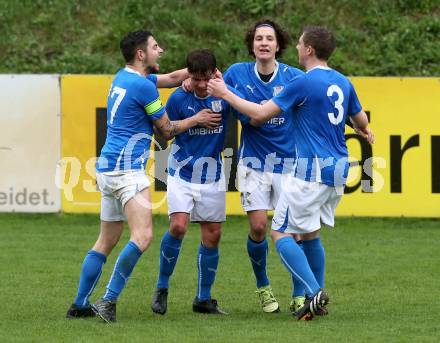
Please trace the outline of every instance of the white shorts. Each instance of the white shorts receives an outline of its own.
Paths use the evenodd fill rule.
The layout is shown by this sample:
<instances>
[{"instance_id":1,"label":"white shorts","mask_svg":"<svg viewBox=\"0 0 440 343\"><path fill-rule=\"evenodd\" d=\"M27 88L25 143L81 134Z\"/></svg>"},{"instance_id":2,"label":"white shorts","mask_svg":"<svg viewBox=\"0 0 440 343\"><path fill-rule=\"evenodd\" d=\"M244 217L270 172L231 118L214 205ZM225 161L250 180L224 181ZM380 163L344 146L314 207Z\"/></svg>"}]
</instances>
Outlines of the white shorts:
<instances>
[{"instance_id":1,"label":"white shorts","mask_svg":"<svg viewBox=\"0 0 440 343\"><path fill-rule=\"evenodd\" d=\"M276 206L282 190L282 184L281 180L283 176L282 174L259 171L248 167L239 165L237 169L238 187L241 197L241 203L244 211L265 210L273 210Z\"/></svg>"},{"instance_id":2,"label":"white shorts","mask_svg":"<svg viewBox=\"0 0 440 343\"><path fill-rule=\"evenodd\" d=\"M96 172L97 185L101 193L101 213L100 218L104 221L124 221L126 218L123 211L125 204L139 192L150 186L150 182L144 170L132 170L128 171L122 171L104 172L102 173Z\"/></svg>"},{"instance_id":3,"label":"white shorts","mask_svg":"<svg viewBox=\"0 0 440 343\"><path fill-rule=\"evenodd\" d=\"M334 227L334 213L343 193L343 186L333 187L321 183L304 181L294 177L290 177L289 184L285 185L286 189L281 195L272 221L272 229L280 232L291 233L309 233L318 230L321 226L321 222L326 225Z\"/></svg>"},{"instance_id":4,"label":"white shorts","mask_svg":"<svg viewBox=\"0 0 440 343\"><path fill-rule=\"evenodd\" d=\"M191 222L224 222L226 219L226 186L224 176L217 182L202 184L191 183L184 180L177 176L172 176L168 175L167 182L168 215L178 212L189 213Z\"/></svg>"}]
</instances>

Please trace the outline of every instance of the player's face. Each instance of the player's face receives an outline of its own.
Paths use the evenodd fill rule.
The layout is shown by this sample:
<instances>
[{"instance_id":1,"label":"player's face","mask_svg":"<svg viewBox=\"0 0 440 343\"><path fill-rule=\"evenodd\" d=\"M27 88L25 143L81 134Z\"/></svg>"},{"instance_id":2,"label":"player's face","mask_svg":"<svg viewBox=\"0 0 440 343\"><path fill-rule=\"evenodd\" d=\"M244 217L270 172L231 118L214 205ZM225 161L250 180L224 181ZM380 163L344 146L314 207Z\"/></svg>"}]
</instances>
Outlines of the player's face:
<instances>
[{"instance_id":1,"label":"player's face","mask_svg":"<svg viewBox=\"0 0 440 343\"><path fill-rule=\"evenodd\" d=\"M263 26L256 29L254 37L253 46L253 51L255 56L257 60L263 61L267 61L274 60L277 49L278 51L278 46L276 38L276 34L274 29L270 27Z\"/></svg>"},{"instance_id":2,"label":"player's face","mask_svg":"<svg viewBox=\"0 0 440 343\"><path fill-rule=\"evenodd\" d=\"M196 74L190 74L191 82L192 87L196 93L196 95L200 97L204 97L208 96L207 88L209 80L215 78L214 73L215 72L211 72L204 74L200 75Z\"/></svg>"},{"instance_id":3,"label":"player's face","mask_svg":"<svg viewBox=\"0 0 440 343\"><path fill-rule=\"evenodd\" d=\"M299 64L303 65L304 67L305 61L308 55L308 51L310 47L306 47L304 43L303 36L304 35L301 35L296 46L296 48L298 52L298 58Z\"/></svg>"},{"instance_id":4,"label":"player's face","mask_svg":"<svg viewBox=\"0 0 440 343\"><path fill-rule=\"evenodd\" d=\"M163 50L158 44L156 40L151 36L148 38L146 50L143 59L143 64L146 70L150 68L156 68L157 66L157 62L163 52Z\"/></svg>"}]
</instances>

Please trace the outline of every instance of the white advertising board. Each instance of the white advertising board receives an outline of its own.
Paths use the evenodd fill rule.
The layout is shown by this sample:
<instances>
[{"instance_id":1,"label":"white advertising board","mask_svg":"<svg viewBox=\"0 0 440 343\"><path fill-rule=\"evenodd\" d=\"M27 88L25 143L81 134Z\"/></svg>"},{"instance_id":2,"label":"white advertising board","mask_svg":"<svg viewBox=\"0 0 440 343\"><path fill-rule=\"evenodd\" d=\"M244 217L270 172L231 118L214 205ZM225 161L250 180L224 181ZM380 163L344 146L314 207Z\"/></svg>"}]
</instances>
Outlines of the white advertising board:
<instances>
[{"instance_id":1,"label":"white advertising board","mask_svg":"<svg viewBox=\"0 0 440 343\"><path fill-rule=\"evenodd\" d=\"M60 92L59 75L0 75L0 212L58 212L60 208L60 193L55 184L55 174L57 162L60 158L60 102Z\"/></svg>"}]
</instances>

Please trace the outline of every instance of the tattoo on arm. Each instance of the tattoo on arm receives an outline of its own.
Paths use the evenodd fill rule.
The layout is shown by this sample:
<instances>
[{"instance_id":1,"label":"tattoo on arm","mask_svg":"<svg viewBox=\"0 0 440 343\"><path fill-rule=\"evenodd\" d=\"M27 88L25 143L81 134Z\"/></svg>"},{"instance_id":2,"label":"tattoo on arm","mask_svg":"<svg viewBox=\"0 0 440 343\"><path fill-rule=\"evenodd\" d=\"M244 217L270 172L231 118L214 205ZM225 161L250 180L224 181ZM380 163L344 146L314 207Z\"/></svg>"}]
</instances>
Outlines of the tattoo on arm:
<instances>
[{"instance_id":1,"label":"tattoo on arm","mask_svg":"<svg viewBox=\"0 0 440 343\"><path fill-rule=\"evenodd\" d=\"M167 118L166 120L160 128L159 126L160 131L165 135L170 137L171 138L175 136L175 135L179 133L180 123L180 121L171 121Z\"/></svg>"},{"instance_id":2,"label":"tattoo on arm","mask_svg":"<svg viewBox=\"0 0 440 343\"><path fill-rule=\"evenodd\" d=\"M180 127L180 122L178 121L169 121L168 119L168 124L170 129L169 131L171 136L173 137L177 134Z\"/></svg>"}]
</instances>

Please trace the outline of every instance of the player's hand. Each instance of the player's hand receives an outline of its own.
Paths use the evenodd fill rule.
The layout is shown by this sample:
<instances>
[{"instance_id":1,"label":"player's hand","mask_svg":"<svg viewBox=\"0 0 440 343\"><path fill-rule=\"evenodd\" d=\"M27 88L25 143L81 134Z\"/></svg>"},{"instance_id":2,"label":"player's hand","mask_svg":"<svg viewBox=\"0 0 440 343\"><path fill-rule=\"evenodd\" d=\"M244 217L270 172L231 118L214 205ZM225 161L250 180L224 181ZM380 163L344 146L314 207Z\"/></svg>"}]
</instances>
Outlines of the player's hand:
<instances>
[{"instance_id":1,"label":"player's hand","mask_svg":"<svg viewBox=\"0 0 440 343\"><path fill-rule=\"evenodd\" d=\"M369 144L374 144L375 136L374 138L374 133L367 127L362 129L360 128L354 127L355 132L359 135L363 137L367 140Z\"/></svg>"},{"instance_id":2,"label":"player's hand","mask_svg":"<svg viewBox=\"0 0 440 343\"><path fill-rule=\"evenodd\" d=\"M210 129L218 127L220 125L222 118L222 114L220 113L213 112L212 110L208 109L204 109L200 111L195 115L197 121L197 125L199 125Z\"/></svg>"},{"instance_id":3,"label":"player's hand","mask_svg":"<svg viewBox=\"0 0 440 343\"><path fill-rule=\"evenodd\" d=\"M214 79L211 79L208 84L207 89L208 93L213 96L220 98L222 98L226 95L228 90L227 87L222 78L218 78Z\"/></svg>"},{"instance_id":4,"label":"player's hand","mask_svg":"<svg viewBox=\"0 0 440 343\"><path fill-rule=\"evenodd\" d=\"M191 78L188 78L183 81L181 87L182 85L182 89L186 92L192 92L193 90L192 84L191 82Z\"/></svg>"},{"instance_id":5,"label":"player's hand","mask_svg":"<svg viewBox=\"0 0 440 343\"><path fill-rule=\"evenodd\" d=\"M222 74L221 71L220 71L216 68L214 75L215 78L218 78L223 80Z\"/></svg>"}]
</instances>

